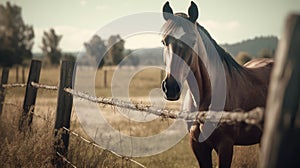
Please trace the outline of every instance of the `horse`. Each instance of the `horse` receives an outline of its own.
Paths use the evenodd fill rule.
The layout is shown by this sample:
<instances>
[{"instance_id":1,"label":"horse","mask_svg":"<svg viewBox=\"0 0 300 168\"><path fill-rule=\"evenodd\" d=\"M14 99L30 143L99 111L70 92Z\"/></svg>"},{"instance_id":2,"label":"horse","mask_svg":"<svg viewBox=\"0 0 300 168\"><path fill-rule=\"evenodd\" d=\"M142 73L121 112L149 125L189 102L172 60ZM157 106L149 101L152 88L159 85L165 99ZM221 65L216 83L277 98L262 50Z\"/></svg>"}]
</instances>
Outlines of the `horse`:
<instances>
[{"instance_id":1,"label":"horse","mask_svg":"<svg viewBox=\"0 0 300 168\"><path fill-rule=\"evenodd\" d=\"M162 27L162 42L164 46L164 61L166 68L166 76L162 82L162 89L165 99L172 101L177 101L180 97L183 83L186 82L188 87L184 102L183 108L191 112L196 111L220 110L229 111L234 111L241 108L244 111L248 111L256 107L265 107L268 90L270 75L274 61L266 58L255 59L243 65L239 65L227 51L217 44L205 28L197 22L198 16L198 6L192 1L188 10L188 15L184 13L174 13L168 2L163 5L163 17L166 21ZM253 125L247 125L243 122L232 125L224 123L219 123L209 135L205 133L207 127L204 123L194 122L188 124L191 148L201 168L212 167L212 150L216 151L218 158L218 163L219 167L230 167L232 162L233 150L234 145L251 145L260 143L262 135L262 130L259 126ZM221 100L217 105L212 105L213 102L219 99ZM222 76L226 79L222 82ZM215 73L210 72L215 70ZM219 94L221 88L221 93Z\"/></svg>"}]
</instances>

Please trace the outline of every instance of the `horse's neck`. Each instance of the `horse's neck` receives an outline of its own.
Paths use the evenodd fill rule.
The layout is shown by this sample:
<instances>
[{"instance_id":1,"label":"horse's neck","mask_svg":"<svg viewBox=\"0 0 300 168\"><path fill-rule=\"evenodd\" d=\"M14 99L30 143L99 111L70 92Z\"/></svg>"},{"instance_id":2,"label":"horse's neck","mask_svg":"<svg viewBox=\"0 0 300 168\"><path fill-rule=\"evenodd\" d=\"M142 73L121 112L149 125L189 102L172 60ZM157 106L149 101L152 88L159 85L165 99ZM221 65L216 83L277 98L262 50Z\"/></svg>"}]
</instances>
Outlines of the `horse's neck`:
<instances>
[{"instance_id":1,"label":"horse's neck","mask_svg":"<svg viewBox=\"0 0 300 168\"><path fill-rule=\"evenodd\" d=\"M240 72L234 71L230 71L226 64L223 64L224 69L225 81L214 81L213 87L208 73L206 67L203 62L199 58L197 68L192 70L194 71L190 74L187 79L188 86L191 92L194 101L200 111L209 109L214 110L224 110L222 109L228 110L237 108L241 108L237 103L241 97L250 97L246 94L250 92L245 92L245 88L249 88L250 84L248 71ZM220 73L220 76L215 76L222 78Z\"/></svg>"},{"instance_id":2,"label":"horse's neck","mask_svg":"<svg viewBox=\"0 0 300 168\"><path fill-rule=\"evenodd\" d=\"M228 109L228 110L240 107L239 101L243 97L249 97L248 92L245 92L246 84L247 86L251 85L250 79L252 75L250 71L248 71L242 67L239 67L239 70L232 68L232 65L225 60L221 58L219 54L227 54L225 53L219 53L215 47L220 47L218 46L214 46L210 38L203 32L199 29L199 33L202 39L202 48L198 45L199 53L206 54L206 56L202 57L198 57L197 61L198 65L194 66L193 73L196 79L198 87L194 87L193 80L188 79L188 84L192 94L192 96L197 103L199 110L208 110L206 109L219 110ZM199 51L205 47L205 53L203 51ZM231 63L237 63L230 59ZM231 55L221 55L227 57Z\"/></svg>"},{"instance_id":3,"label":"horse's neck","mask_svg":"<svg viewBox=\"0 0 300 168\"><path fill-rule=\"evenodd\" d=\"M211 85L210 83L208 74L202 61L200 60L201 59L197 60L199 66L196 66L196 68L192 69L191 74L190 72L187 78L187 83L190 90L191 95L194 102L193 104L197 106L198 110L208 110L211 103Z\"/></svg>"}]
</instances>

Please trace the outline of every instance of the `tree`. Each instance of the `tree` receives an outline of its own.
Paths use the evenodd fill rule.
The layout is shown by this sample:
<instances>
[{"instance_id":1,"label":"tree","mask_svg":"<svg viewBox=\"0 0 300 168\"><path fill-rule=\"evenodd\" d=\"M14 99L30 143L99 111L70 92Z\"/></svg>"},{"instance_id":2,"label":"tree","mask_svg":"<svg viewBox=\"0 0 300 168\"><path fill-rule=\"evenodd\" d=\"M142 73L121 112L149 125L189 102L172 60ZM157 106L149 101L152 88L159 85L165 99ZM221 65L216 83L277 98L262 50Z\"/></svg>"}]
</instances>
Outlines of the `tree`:
<instances>
[{"instance_id":1,"label":"tree","mask_svg":"<svg viewBox=\"0 0 300 168\"><path fill-rule=\"evenodd\" d=\"M116 65L120 63L123 60L125 48L124 47L125 41L118 35L114 35L110 36L108 40L106 41L102 39L98 35L94 35L89 42L85 42L84 45L86 51L85 52L83 56L79 58L79 61L84 65L88 65L92 62L100 62L98 66L100 68L104 65Z\"/></svg>"},{"instance_id":2,"label":"tree","mask_svg":"<svg viewBox=\"0 0 300 168\"><path fill-rule=\"evenodd\" d=\"M85 46L87 56L92 57L89 59L91 59L98 62L100 61L99 65L97 66L100 68L102 68L105 62L104 58L105 52L106 54L106 49L107 49L105 45L105 41L101 39L102 38L97 35L94 35L90 41L86 43L84 43L84 48Z\"/></svg>"},{"instance_id":3,"label":"tree","mask_svg":"<svg viewBox=\"0 0 300 168\"><path fill-rule=\"evenodd\" d=\"M251 60L251 59L250 55L246 52L239 52L236 57L236 61L241 65L243 65Z\"/></svg>"},{"instance_id":4,"label":"tree","mask_svg":"<svg viewBox=\"0 0 300 168\"><path fill-rule=\"evenodd\" d=\"M139 65L140 61L139 57L135 55L132 55L127 57L129 60L131 64L132 65L136 67Z\"/></svg>"},{"instance_id":5,"label":"tree","mask_svg":"<svg viewBox=\"0 0 300 168\"><path fill-rule=\"evenodd\" d=\"M259 53L259 57L262 58L273 58L274 56L274 51L270 51L272 50L265 48L267 49L262 49Z\"/></svg>"},{"instance_id":6,"label":"tree","mask_svg":"<svg viewBox=\"0 0 300 168\"><path fill-rule=\"evenodd\" d=\"M65 60L74 61L75 63L76 59L76 55L75 57L72 53L66 53L62 55L62 59Z\"/></svg>"},{"instance_id":7,"label":"tree","mask_svg":"<svg viewBox=\"0 0 300 168\"><path fill-rule=\"evenodd\" d=\"M52 27L49 32L44 31L44 37L43 35L42 42L43 46L39 47L43 50L42 51L46 58L47 59L49 60L51 64L56 65L60 63L60 59L62 55L61 52L61 51L58 46L61 39L62 39L62 35L58 35L56 34L54 29Z\"/></svg>"},{"instance_id":8,"label":"tree","mask_svg":"<svg viewBox=\"0 0 300 168\"><path fill-rule=\"evenodd\" d=\"M15 64L20 64L25 60L23 59L28 59L32 58L32 54L31 50L33 46L34 42L33 43L34 34L33 27L25 24L22 18L21 12L21 8L16 5L11 5L8 1L5 6L0 4L0 61L1 59L0 66L11 66Z\"/></svg>"},{"instance_id":9,"label":"tree","mask_svg":"<svg viewBox=\"0 0 300 168\"><path fill-rule=\"evenodd\" d=\"M124 50L125 50L124 46L125 42L120 36L121 35L113 35L109 37L108 42L108 49L109 47L108 54L108 62L110 61L113 63L111 64L117 65L121 62L124 57Z\"/></svg>"}]
</instances>

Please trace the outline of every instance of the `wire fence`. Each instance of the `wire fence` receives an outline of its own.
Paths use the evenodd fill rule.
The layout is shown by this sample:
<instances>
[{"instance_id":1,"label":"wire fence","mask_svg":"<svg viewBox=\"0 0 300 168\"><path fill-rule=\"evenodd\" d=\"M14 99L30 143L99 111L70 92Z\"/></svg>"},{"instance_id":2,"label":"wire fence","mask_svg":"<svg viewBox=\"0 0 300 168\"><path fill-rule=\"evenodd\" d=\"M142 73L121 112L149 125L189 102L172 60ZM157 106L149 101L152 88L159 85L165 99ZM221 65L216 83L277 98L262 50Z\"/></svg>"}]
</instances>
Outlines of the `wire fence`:
<instances>
[{"instance_id":1,"label":"wire fence","mask_svg":"<svg viewBox=\"0 0 300 168\"><path fill-rule=\"evenodd\" d=\"M64 88L64 91L71 94L76 97L90 101L95 103L114 106L131 110L145 112L159 116L164 118L177 119L183 119L189 121L194 121L196 120L201 123L208 122L206 121L212 122L232 124L243 122L247 124L256 125L260 125L263 119L264 108L257 107L247 112L243 111L235 111L231 112L227 111L202 111L196 112L190 113L192 112L179 111L175 110L161 109L140 103L133 103L120 100L114 98L100 97L92 96L86 93L69 88ZM31 85L36 88L50 90L58 90L58 87L39 83L31 82ZM26 84L3 84L2 86L6 88L15 87L26 87Z\"/></svg>"},{"instance_id":2,"label":"wire fence","mask_svg":"<svg viewBox=\"0 0 300 168\"><path fill-rule=\"evenodd\" d=\"M133 103L120 100L112 98L92 96L86 93L69 88L64 88L64 91L76 97L92 102L100 104L109 105L136 111L144 112L156 115L164 118L177 119L183 119L189 121L197 121L201 123L210 122L221 124L221 123L234 124L242 122L253 125L256 125L260 127L263 120L263 116L264 108L256 108L250 111L246 112L236 111L238 112L216 111L201 111L192 113L188 112L173 110L161 109L140 103ZM141 167L145 167L144 165L135 160L118 154L112 151L103 148L94 142L89 140L83 136L65 127L61 128L66 131L70 135L77 137L83 141L88 144L106 151L108 151L117 157L132 162ZM51 86L34 82L30 82L31 86L38 89L44 89L53 91L58 90L58 86ZM21 87L26 87L26 84L3 84L2 87L6 88ZM63 155L57 152L56 154L66 163L73 167L77 167ZM46 118L33 112L28 113L47 122L53 122ZM3 103L8 105L19 106L19 105L12 103Z\"/></svg>"},{"instance_id":3,"label":"wire fence","mask_svg":"<svg viewBox=\"0 0 300 168\"><path fill-rule=\"evenodd\" d=\"M77 168L77 166L76 166L64 156L58 152L56 152L57 156L58 156L65 162L69 165L74 168Z\"/></svg>"},{"instance_id":4,"label":"wire fence","mask_svg":"<svg viewBox=\"0 0 300 168\"><path fill-rule=\"evenodd\" d=\"M188 121L197 121L201 123L208 122L206 121L222 124L220 123L234 124L238 123L243 122L247 124L256 125L260 126L260 125L263 120L264 108L257 107L248 112L242 111L231 112L227 111L205 111L191 112L172 110L164 109L160 109L147 105L141 104L137 104L116 99L112 98L100 97L92 96L86 93L82 92L69 88L65 88L64 90L69 93L76 97L84 99L95 103L109 105L127 109L132 110L145 112L159 116L164 118L177 119L182 119Z\"/></svg>"},{"instance_id":5,"label":"wire fence","mask_svg":"<svg viewBox=\"0 0 300 168\"><path fill-rule=\"evenodd\" d=\"M50 90L58 90L58 87L56 86L52 86L44 84L37 83L33 82L31 82L31 85L36 88Z\"/></svg>"},{"instance_id":6,"label":"wire fence","mask_svg":"<svg viewBox=\"0 0 300 168\"><path fill-rule=\"evenodd\" d=\"M77 137L87 144L109 152L117 157L125 160L134 163L139 166L145 168L145 166L137 161L131 158L120 155L114 152L107 149L103 148L94 142L89 140L83 136L65 127L61 128L66 131L69 134ZM38 89L53 90L53 91L58 90L58 87L49 85L32 82L31 81L31 86ZM70 161L63 155L58 152L56 152L57 156L61 158L64 162L71 166L71 167L76 168L77 166ZM33 116L43 120L46 122L53 122L53 121L48 119L48 118L35 113L34 112L30 110L29 114L28 112L28 117L29 115L33 115ZM1 85L5 88L21 87L25 87L28 85L24 84L3 84ZM3 103L1 104L9 105L13 106L20 107L20 104L12 103Z\"/></svg>"},{"instance_id":7,"label":"wire fence","mask_svg":"<svg viewBox=\"0 0 300 168\"><path fill-rule=\"evenodd\" d=\"M108 151L114 155L122 159L133 162L134 163L141 167L142 167L146 168L145 167L144 165L140 163L135 160L131 159L131 158L120 155L114 152L104 148L100 146L93 141L91 141L77 133L65 127L62 128L69 133L69 134L77 137L87 143L95 147L103 150Z\"/></svg>"},{"instance_id":8,"label":"wire fence","mask_svg":"<svg viewBox=\"0 0 300 168\"><path fill-rule=\"evenodd\" d=\"M2 84L2 87L6 89L9 88L13 88L22 87L26 87L27 85L23 83L14 83L10 84Z\"/></svg>"},{"instance_id":9,"label":"wire fence","mask_svg":"<svg viewBox=\"0 0 300 168\"><path fill-rule=\"evenodd\" d=\"M20 104L9 102L1 102L1 104L11 106L13 106L17 108L20 108Z\"/></svg>"}]
</instances>

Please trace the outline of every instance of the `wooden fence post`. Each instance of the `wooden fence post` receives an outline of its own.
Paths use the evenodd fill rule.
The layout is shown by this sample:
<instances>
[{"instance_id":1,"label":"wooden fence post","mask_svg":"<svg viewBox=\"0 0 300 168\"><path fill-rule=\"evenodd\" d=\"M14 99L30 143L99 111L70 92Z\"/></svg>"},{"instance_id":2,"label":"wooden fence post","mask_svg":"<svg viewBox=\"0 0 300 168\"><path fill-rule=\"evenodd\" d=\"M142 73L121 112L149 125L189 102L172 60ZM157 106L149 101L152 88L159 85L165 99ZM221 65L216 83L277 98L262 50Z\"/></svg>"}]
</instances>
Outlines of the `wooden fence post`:
<instances>
[{"instance_id":1,"label":"wooden fence post","mask_svg":"<svg viewBox=\"0 0 300 168\"><path fill-rule=\"evenodd\" d=\"M25 66L22 66L22 83L25 83Z\"/></svg>"},{"instance_id":2,"label":"wooden fence post","mask_svg":"<svg viewBox=\"0 0 300 168\"><path fill-rule=\"evenodd\" d=\"M32 86L30 82L34 82L38 83L39 82L41 66L41 61L37 60L32 60L28 77L27 84L26 88L24 101L23 106L23 111L19 121L19 129L20 131L24 131L24 121L28 120L27 126L30 128L32 121L33 114L32 113L34 112L34 108L36 100L37 92L38 89Z\"/></svg>"},{"instance_id":3,"label":"wooden fence post","mask_svg":"<svg viewBox=\"0 0 300 168\"><path fill-rule=\"evenodd\" d=\"M16 83L20 82L19 81L19 66L16 66Z\"/></svg>"},{"instance_id":4,"label":"wooden fence post","mask_svg":"<svg viewBox=\"0 0 300 168\"><path fill-rule=\"evenodd\" d=\"M2 114L3 104L5 100L5 88L1 85L3 84L7 84L8 80L9 73L9 69L7 68L3 68L2 73L2 75L0 85L0 117Z\"/></svg>"},{"instance_id":5,"label":"wooden fence post","mask_svg":"<svg viewBox=\"0 0 300 168\"><path fill-rule=\"evenodd\" d=\"M107 88L107 70L105 68L104 73L104 88Z\"/></svg>"},{"instance_id":6,"label":"wooden fence post","mask_svg":"<svg viewBox=\"0 0 300 168\"><path fill-rule=\"evenodd\" d=\"M58 93L57 108L55 124L54 129L54 134L56 138L56 141L54 145L56 151L65 156L68 150L69 140L69 136L68 132L62 130L63 127L70 128L70 120L72 108L73 100L73 96L70 94L65 92L63 88L73 88L72 84L73 78L73 72L75 72L74 68L75 66L75 62L71 61L63 61L61 67L60 76L60 80ZM60 138L58 133L59 131L63 131ZM55 160L55 164L63 164L60 162Z\"/></svg>"},{"instance_id":7,"label":"wooden fence post","mask_svg":"<svg viewBox=\"0 0 300 168\"><path fill-rule=\"evenodd\" d=\"M276 63L273 70L272 75L266 110L266 117L264 133L262 141L262 155L259 167L263 168L268 167L276 168L283 167L299 167L300 139L300 68L299 63L300 65L300 15L290 15L288 18L284 33L278 47L276 55Z\"/></svg>"}]
</instances>

